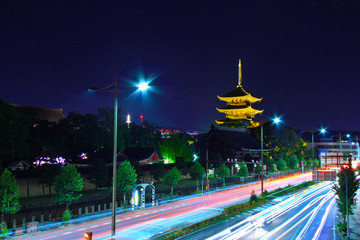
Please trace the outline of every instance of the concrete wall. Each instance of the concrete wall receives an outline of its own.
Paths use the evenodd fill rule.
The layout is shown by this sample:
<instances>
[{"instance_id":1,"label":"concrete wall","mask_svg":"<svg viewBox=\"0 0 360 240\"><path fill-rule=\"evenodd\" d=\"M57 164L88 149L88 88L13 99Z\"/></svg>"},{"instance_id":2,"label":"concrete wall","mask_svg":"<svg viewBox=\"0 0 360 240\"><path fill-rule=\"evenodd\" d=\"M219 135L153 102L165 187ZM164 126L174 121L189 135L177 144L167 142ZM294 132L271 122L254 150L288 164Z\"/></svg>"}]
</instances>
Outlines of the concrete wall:
<instances>
[{"instance_id":1,"label":"concrete wall","mask_svg":"<svg viewBox=\"0 0 360 240\"><path fill-rule=\"evenodd\" d=\"M16 179L18 184L19 190L19 196L20 198L25 197L32 197L37 196L48 195L50 194L49 187L44 184L40 183L40 178L36 177L29 177L27 178L18 178ZM94 190L96 186L88 181L85 177L84 179L84 190ZM51 193L55 195L55 191L53 186L51 189Z\"/></svg>"}]
</instances>

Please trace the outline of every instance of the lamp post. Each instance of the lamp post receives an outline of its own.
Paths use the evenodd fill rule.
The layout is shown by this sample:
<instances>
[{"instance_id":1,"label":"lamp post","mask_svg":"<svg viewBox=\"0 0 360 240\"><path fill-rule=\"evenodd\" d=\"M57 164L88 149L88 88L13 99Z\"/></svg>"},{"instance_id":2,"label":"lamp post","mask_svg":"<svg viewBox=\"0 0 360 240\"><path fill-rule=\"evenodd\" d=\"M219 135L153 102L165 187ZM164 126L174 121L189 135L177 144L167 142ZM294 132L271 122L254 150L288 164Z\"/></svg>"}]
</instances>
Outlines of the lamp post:
<instances>
[{"instance_id":1,"label":"lamp post","mask_svg":"<svg viewBox=\"0 0 360 240\"><path fill-rule=\"evenodd\" d=\"M263 124L264 124L262 121L261 126L261 196L263 196L263 184L264 186L263 180L264 176L263 175Z\"/></svg>"},{"instance_id":2,"label":"lamp post","mask_svg":"<svg viewBox=\"0 0 360 240\"><path fill-rule=\"evenodd\" d=\"M117 131L118 109L118 92L119 94L118 85L118 75L116 72L115 77L115 81L108 86L107 86L103 88L89 88L89 91L102 91L114 93L114 126L113 147L113 179L112 200L112 217L111 236L115 236L116 228L116 184L117 180L116 179L117 157ZM115 85L115 90L107 90L110 88Z\"/></svg>"},{"instance_id":3,"label":"lamp post","mask_svg":"<svg viewBox=\"0 0 360 240\"><path fill-rule=\"evenodd\" d=\"M263 196L264 186L264 173L263 171L264 167L263 150L264 152L263 146L264 138L263 129L264 121L261 121L261 125L260 131L261 131L260 135L261 141L261 196ZM281 122L281 118L277 117L276 116L273 120L273 123L278 124Z\"/></svg>"},{"instance_id":4,"label":"lamp post","mask_svg":"<svg viewBox=\"0 0 360 240\"><path fill-rule=\"evenodd\" d=\"M113 147L113 179L112 200L112 219L111 236L114 237L116 233L116 185L117 179L116 181L117 159L117 139L118 111L118 95L120 91L119 92L118 85L118 75L116 71L115 77L115 81L109 85L103 88L89 88L89 91L102 91L114 93L114 126ZM146 91L149 87L148 83L146 82L140 82L137 86L140 91ZM107 90L109 89L114 86L115 86L115 90Z\"/></svg>"},{"instance_id":5,"label":"lamp post","mask_svg":"<svg viewBox=\"0 0 360 240\"><path fill-rule=\"evenodd\" d=\"M313 129L311 130L305 131L303 132L308 132L312 134L312 141L311 139L312 145L312 160L313 162L315 158L314 154L315 156L314 151L315 147L314 142L314 133L317 133L319 131L316 131ZM319 132L321 133L324 134L326 133L326 129L322 128Z\"/></svg>"}]
</instances>

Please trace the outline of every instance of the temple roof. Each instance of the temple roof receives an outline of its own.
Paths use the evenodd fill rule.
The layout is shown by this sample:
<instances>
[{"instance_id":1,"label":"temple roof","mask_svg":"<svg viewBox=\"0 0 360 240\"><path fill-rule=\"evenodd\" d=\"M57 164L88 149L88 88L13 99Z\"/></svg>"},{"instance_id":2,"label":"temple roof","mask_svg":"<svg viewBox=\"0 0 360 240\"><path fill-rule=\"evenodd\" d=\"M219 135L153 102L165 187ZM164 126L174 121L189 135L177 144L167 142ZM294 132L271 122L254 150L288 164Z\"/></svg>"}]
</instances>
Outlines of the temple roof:
<instances>
[{"instance_id":1,"label":"temple roof","mask_svg":"<svg viewBox=\"0 0 360 240\"><path fill-rule=\"evenodd\" d=\"M234 112L234 111L243 113L248 112L250 113L251 112L255 114L261 113L264 111L262 110L255 109L250 106L238 106L228 105L225 107L221 108L217 108L218 111L224 113L230 112L228 113Z\"/></svg>"},{"instance_id":2,"label":"temple roof","mask_svg":"<svg viewBox=\"0 0 360 240\"><path fill-rule=\"evenodd\" d=\"M50 109L37 107L12 104L17 112L25 114L30 116L35 119L40 120L46 120L50 122L54 122L58 123L61 119L65 118L65 117L62 112L62 109Z\"/></svg>"},{"instance_id":3,"label":"temple roof","mask_svg":"<svg viewBox=\"0 0 360 240\"><path fill-rule=\"evenodd\" d=\"M226 127L226 124L234 125L239 124L239 119L224 118L226 119L216 120L215 121L216 123L220 125L223 125L223 123ZM247 124L247 128L252 128L257 127L261 124L260 123L251 119L241 119L245 122L247 122L250 124ZM238 126L237 127L238 129Z\"/></svg>"},{"instance_id":4,"label":"temple roof","mask_svg":"<svg viewBox=\"0 0 360 240\"><path fill-rule=\"evenodd\" d=\"M140 161L146 160L152 157L153 158L161 160L161 159L157 153L154 148L150 147L128 147L124 150L124 154L128 160L129 159ZM155 156L152 155L155 154Z\"/></svg>"},{"instance_id":5,"label":"temple roof","mask_svg":"<svg viewBox=\"0 0 360 240\"><path fill-rule=\"evenodd\" d=\"M218 127L212 126L212 128L210 132L215 135L217 139L221 141L230 147L237 150L242 150L259 151L261 150L261 146L260 141L259 141L249 134L248 132L241 129L222 127ZM264 147L264 151L266 151L271 150Z\"/></svg>"},{"instance_id":6,"label":"temple roof","mask_svg":"<svg viewBox=\"0 0 360 240\"><path fill-rule=\"evenodd\" d=\"M254 102L262 100L262 98L256 97L245 91L241 85L235 89L225 94L218 96L219 99L225 101L227 97L228 98L234 98L243 97L253 100L250 102Z\"/></svg>"}]
</instances>

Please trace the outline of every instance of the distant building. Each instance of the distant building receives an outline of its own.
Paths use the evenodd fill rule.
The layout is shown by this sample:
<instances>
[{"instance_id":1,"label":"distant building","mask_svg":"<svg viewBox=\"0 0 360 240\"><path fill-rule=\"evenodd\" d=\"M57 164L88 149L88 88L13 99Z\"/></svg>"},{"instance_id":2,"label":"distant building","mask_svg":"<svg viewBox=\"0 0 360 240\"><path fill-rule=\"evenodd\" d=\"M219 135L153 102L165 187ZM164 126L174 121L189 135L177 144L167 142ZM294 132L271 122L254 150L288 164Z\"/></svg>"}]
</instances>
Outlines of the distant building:
<instances>
[{"instance_id":1,"label":"distant building","mask_svg":"<svg viewBox=\"0 0 360 240\"><path fill-rule=\"evenodd\" d=\"M241 60L239 60L239 71L238 84L237 88L225 94L218 96L221 101L225 101L228 105L217 109L218 112L226 114L226 118L222 120L216 120L216 123L221 126L232 127L239 127L248 128L255 127L259 126L259 122L254 121L255 115L260 114L264 111L262 110L258 110L252 107L252 104L258 102L262 100L262 98L255 97L244 89L242 85Z\"/></svg>"},{"instance_id":2,"label":"distant building","mask_svg":"<svg viewBox=\"0 0 360 240\"><path fill-rule=\"evenodd\" d=\"M50 109L37 107L12 104L17 112L31 116L33 119L38 120L46 120L50 122L54 122L58 123L59 121L60 120L65 118L65 117L62 112L62 109Z\"/></svg>"},{"instance_id":3,"label":"distant building","mask_svg":"<svg viewBox=\"0 0 360 240\"><path fill-rule=\"evenodd\" d=\"M29 169L31 165L28 161L25 161L21 160L10 164L7 168L13 171L18 170L22 170Z\"/></svg>"},{"instance_id":4,"label":"distant building","mask_svg":"<svg viewBox=\"0 0 360 240\"><path fill-rule=\"evenodd\" d=\"M210 149L220 153L222 157L222 162L226 162L230 164L236 164L242 162L246 163L250 171L254 171L253 170L256 164L260 164L261 160L261 143L256 139L248 133L247 129L238 128L220 127L216 127L213 125L208 135L208 139L207 141ZM268 151L272 150L264 147L263 151Z\"/></svg>"},{"instance_id":5,"label":"distant building","mask_svg":"<svg viewBox=\"0 0 360 240\"><path fill-rule=\"evenodd\" d=\"M338 167L342 165L348 161L349 157L351 157L354 163L359 163L360 155L359 143L357 135L360 133L356 132L346 133L345 135L341 133L344 131L332 131L324 134L308 131L310 132L300 132L300 136L307 142L308 150L311 151L313 146L312 145L312 133L314 137L314 149L317 150L318 156L314 156L321 160L321 166L325 167L330 166L328 167L334 166Z\"/></svg>"},{"instance_id":6,"label":"distant building","mask_svg":"<svg viewBox=\"0 0 360 240\"><path fill-rule=\"evenodd\" d=\"M163 162L163 160L158 154L154 148L150 147L126 147L124 151L122 157L132 162L138 162L140 166L141 165L147 165L156 163Z\"/></svg>"}]
</instances>

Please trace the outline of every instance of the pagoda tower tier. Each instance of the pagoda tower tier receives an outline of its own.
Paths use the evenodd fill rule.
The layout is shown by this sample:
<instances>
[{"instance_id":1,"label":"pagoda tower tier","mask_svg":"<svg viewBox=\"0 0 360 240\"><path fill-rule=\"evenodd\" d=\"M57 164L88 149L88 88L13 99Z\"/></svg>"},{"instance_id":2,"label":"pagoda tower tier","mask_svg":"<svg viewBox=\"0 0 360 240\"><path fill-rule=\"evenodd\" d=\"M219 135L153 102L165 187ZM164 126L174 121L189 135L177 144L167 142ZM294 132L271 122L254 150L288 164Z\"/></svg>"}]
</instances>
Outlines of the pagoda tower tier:
<instances>
[{"instance_id":1,"label":"pagoda tower tier","mask_svg":"<svg viewBox=\"0 0 360 240\"><path fill-rule=\"evenodd\" d=\"M247 127L245 128L255 127L259 125L259 123L253 120L257 114L261 114L264 110L259 110L252 107L252 104L258 102L262 100L262 98L256 97L251 94L245 90L242 86L241 60L239 60L239 76L237 88L225 94L218 96L219 100L227 102L227 106L221 108L217 108L218 112L226 114L226 119L222 120L216 120L217 124L222 125L233 127Z\"/></svg>"}]
</instances>

